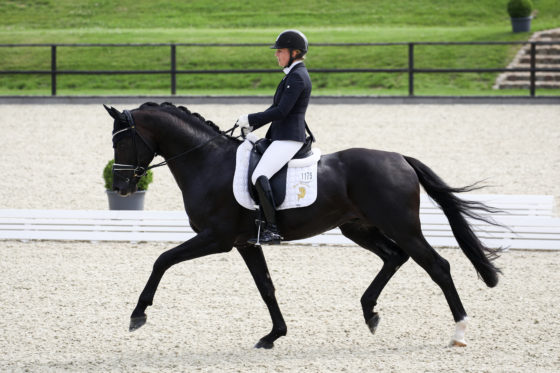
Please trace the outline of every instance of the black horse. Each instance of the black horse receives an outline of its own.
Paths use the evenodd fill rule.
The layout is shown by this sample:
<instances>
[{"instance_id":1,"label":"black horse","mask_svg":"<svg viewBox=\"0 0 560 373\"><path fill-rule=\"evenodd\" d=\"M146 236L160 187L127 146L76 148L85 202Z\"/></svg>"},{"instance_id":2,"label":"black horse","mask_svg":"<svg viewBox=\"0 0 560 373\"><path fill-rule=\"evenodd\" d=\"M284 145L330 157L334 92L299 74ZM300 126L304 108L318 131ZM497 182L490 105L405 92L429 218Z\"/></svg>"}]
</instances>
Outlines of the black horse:
<instances>
[{"instance_id":1,"label":"black horse","mask_svg":"<svg viewBox=\"0 0 560 373\"><path fill-rule=\"evenodd\" d=\"M449 187L428 167L416 159L391 152L354 148L322 156L318 166L318 194L316 202L303 208L278 211L278 227L285 240L295 240L313 236L337 227L352 241L379 256L383 262L382 268L361 298L364 318L371 332L375 332L380 317L373 309L382 290L394 274L410 257L424 269L443 291L456 323L456 331L451 344L461 346L466 345L464 337L467 316L451 277L449 263L430 246L422 234L419 215L420 184L445 213L459 245L487 286L494 287L498 282L498 270L490 260L497 256L496 251L485 247L472 231L466 217L484 220L476 211L493 211L487 205L458 199L455 193L473 190L474 186L459 188ZM260 339L255 348L272 348L275 340L286 334L287 328L275 297L275 291L261 247L246 242L256 234L255 212L245 209L236 202L232 188L237 149L241 141L220 131L218 127L197 114L168 103L161 104L145 103L135 110L120 113L117 109L105 107L114 120L113 143L115 150L114 189L124 196L136 191L136 184L157 153L167 160L157 165L167 164L183 194L184 206L196 236L159 256L154 264L152 273L131 316L130 331L137 329L146 323L145 309L152 304L157 287L166 270L177 263L211 254L228 252L236 247L249 269L272 318L272 331Z\"/></svg>"}]
</instances>

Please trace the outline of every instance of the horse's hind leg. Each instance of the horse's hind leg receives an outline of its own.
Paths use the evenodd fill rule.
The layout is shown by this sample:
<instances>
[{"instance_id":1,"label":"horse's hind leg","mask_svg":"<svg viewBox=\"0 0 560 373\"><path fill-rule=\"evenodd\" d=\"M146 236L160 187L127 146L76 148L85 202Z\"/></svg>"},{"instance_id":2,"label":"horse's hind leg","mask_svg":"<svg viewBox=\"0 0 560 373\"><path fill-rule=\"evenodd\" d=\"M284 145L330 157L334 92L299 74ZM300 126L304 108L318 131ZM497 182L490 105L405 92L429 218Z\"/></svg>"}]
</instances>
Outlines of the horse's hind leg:
<instances>
[{"instance_id":1,"label":"horse's hind leg","mask_svg":"<svg viewBox=\"0 0 560 373\"><path fill-rule=\"evenodd\" d=\"M451 341L450 345L463 347L466 346L464 335L467 323L467 315L454 284L450 271L450 267L449 262L438 254L425 239L420 231L415 234L397 239L404 251L428 273L432 279L442 290L450 308L456 323L456 327L455 334Z\"/></svg>"},{"instance_id":2,"label":"horse's hind leg","mask_svg":"<svg viewBox=\"0 0 560 373\"><path fill-rule=\"evenodd\" d=\"M394 242L390 240L376 228L361 225L357 223L350 223L339 227L344 235L359 245L376 254L383 260L383 265L380 271L374 279L361 298L361 303L365 321L373 335L379 322L379 315L374 310L377 300L383 289L399 268L408 260L409 256L400 249Z\"/></svg>"},{"instance_id":3,"label":"horse's hind leg","mask_svg":"<svg viewBox=\"0 0 560 373\"><path fill-rule=\"evenodd\" d=\"M276 299L275 294L275 289L272 282L261 246L247 244L247 245L237 247L251 273L259 291L269 311L273 324L272 331L267 335L260 339L255 348L264 348L269 349L273 347L275 340L282 336L286 336L287 328Z\"/></svg>"},{"instance_id":4,"label":"horse's hind leg","mask_svg":"<svg viewBox=\"0 0 560 373\"><path fill-rule=\"evenodd\" d=\"M387 242L395 242L395 246L416 262L429 274L432 279L441 289L444 294L453 315L456 325L455 335L450 343L455 346L466 346L464 335L467 316L451 276L449 263L435 251L425 239L422 233L418 211L418 203L413 209L408 206L400 206L394 203L390 208L391 214L387 214L381 219L377 218L379 229L385 236L392 239ZM387 271L391 269L388 265ZM400 201L407 201L404 198ZM389 272L386 276L390 276Z\"/></svg>"}]
</instances>

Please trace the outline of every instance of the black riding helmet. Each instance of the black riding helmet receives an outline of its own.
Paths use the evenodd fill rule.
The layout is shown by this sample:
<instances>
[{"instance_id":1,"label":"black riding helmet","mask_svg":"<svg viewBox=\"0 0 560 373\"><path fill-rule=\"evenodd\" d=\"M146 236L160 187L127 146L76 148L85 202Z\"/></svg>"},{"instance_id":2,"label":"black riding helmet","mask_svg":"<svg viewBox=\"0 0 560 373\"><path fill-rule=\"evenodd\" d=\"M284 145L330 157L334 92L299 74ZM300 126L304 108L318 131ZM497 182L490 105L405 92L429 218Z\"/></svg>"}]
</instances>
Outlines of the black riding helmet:
<instances>
[{"instance_id":1,"label":"black riding helmet","mask_svg":"<svg viewBox=\"0 0 560 373\"><path fill-rule=\"evenodd\" d=\"M285 48L289 49L290 53L290 59L286 67L290 66L295 58L301 58L307 53L308 49L308 43L307 39L303 33L297 30L286 30L280 33L271 49L278 49ZM295 56L297 57L292 57L292 50L298 50L302 52Z\"/></svg>"}]
</instances>

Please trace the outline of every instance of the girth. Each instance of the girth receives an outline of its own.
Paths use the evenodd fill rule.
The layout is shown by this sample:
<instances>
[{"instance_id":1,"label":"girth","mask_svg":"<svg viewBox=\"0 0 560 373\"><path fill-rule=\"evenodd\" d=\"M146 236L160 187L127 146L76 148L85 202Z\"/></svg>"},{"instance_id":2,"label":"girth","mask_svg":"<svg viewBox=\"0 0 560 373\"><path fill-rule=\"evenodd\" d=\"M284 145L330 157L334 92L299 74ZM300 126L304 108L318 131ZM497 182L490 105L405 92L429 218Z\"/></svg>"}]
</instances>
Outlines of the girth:
<instances>
[{"instance_id":1,"label":"girth","mask_svg":"<svg viewBox=\"0 0 560 373\"><path fill-rule=\"evenodd\" d=\"M248 172L248 176L249 194L254 201L258 201L256 190L251 180L252 175L263 154L270 145L272 141L268 139L264 138L254 143L250 154ZM274 197L276 206L280 206L284 201L286 194L286 184L288 165L286 164L269 180ZM300 159L308 157L312 154L312 137L307 137L306 141L292 159Z\"/></svg>"}]
</instances>

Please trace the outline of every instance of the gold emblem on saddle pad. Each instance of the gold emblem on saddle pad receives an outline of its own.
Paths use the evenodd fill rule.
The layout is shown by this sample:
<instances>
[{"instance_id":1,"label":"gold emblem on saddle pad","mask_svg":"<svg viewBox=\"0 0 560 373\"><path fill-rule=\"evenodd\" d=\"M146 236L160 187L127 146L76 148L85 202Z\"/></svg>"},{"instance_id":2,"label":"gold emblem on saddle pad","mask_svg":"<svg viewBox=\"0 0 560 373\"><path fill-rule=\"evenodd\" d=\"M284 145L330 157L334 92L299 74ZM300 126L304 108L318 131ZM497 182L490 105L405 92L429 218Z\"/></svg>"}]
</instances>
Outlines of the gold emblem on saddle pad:
<instances>
[{"instance_id":1,"label":"gold emblem on saddle pad","mask_svg":"<svg viewBox=\"0 0 560 373\"><path fill-rule=\"evenodd\" d=\"M306 193L306 188L302 186L300 186L299 189L299 193L296 195L298 196L298 200L303 199L305 197Z\"/></svg>"}]
</instances>

